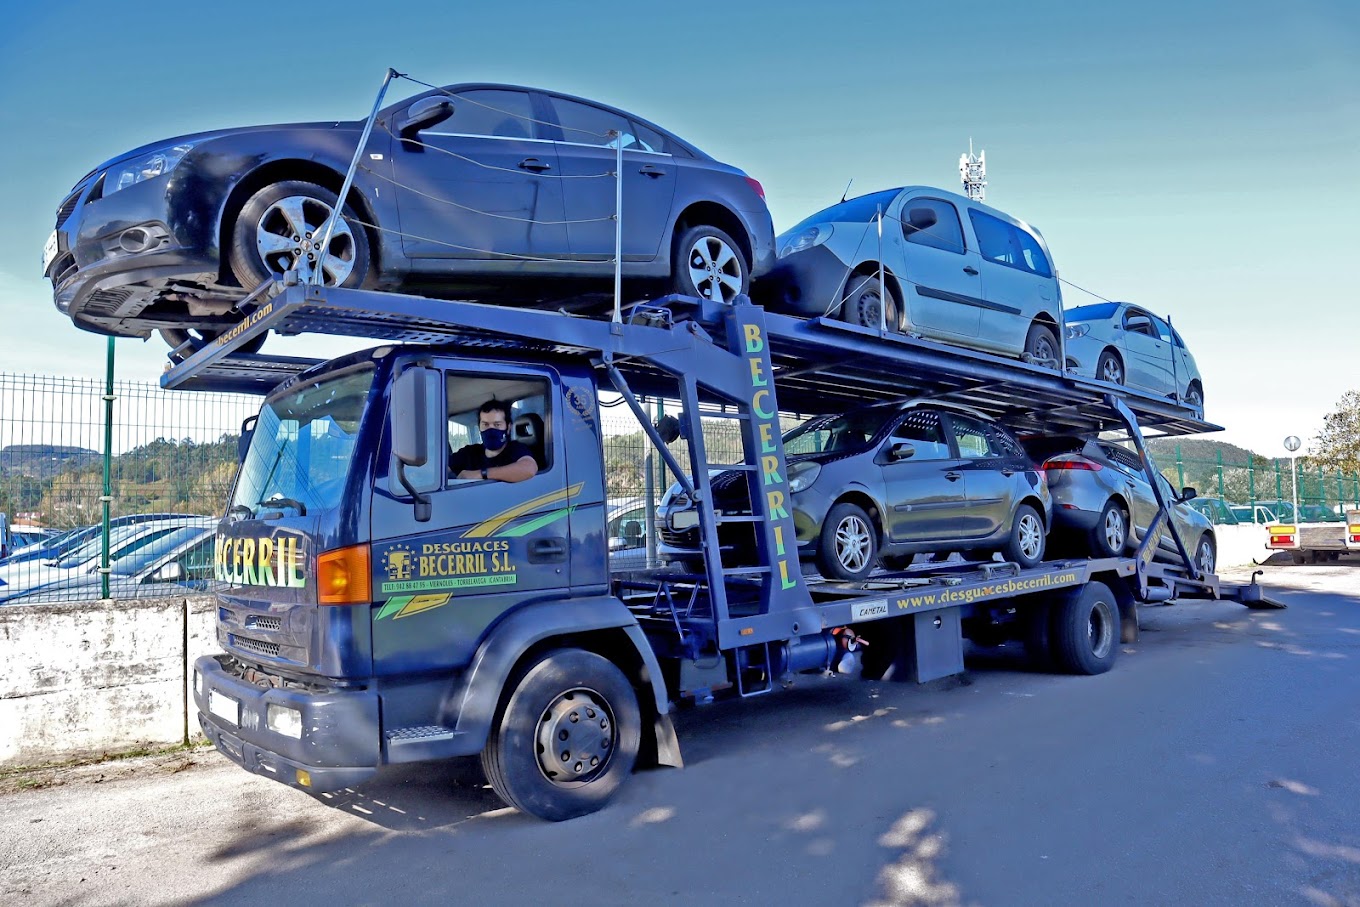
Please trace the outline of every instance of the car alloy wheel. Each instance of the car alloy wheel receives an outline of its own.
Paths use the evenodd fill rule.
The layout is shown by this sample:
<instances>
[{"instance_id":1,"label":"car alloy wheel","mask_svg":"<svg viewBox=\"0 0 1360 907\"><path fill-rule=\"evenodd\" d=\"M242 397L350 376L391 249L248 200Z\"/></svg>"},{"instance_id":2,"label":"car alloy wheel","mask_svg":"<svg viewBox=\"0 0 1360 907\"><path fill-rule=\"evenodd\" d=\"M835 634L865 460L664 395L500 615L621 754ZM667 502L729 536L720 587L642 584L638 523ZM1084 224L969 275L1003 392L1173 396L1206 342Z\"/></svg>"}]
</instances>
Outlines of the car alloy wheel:
<instances>
[{"instance_id":1,"label":"car alloy wheel","mask_svg":"<svg viewBox=\"0 0 1360 907\"><path fill-rule=\"evenodd\" d=\"M350 276L357 258L353 231L343 218L335 220L324 256L320 247L325 238L326 225L334 209L320 199L297 195L279 199L267 208L256 223L256 245L261 258L271 272L279 273L296 269L304 282L311 282L315 273L319 269L325 286L339 286Z\"/></svg>"},{"instance_id":2,"label":"car alloy wheel","mask_svg":"<svg viewBox=\"0 0 1360 907\"><path fill-rule=\"evenodd\" d=\"M1216 566L1216 554L1214 542L1206 535L1201 537L1196 551L1195 560L1196 565L1204 574L1212 574Z\"/></svg>"},{"instance_id":3,"label":"car alloy wheel","mask_svg":"<svg viewBox=\"0 0 1360 907\"><path fill-rule=\"evenodd\" d=\"M699 237L692 245L687 256L690 281L702 297L730 304L738 294L742 292L743 272L739 253L719 237L710 234Z\"/></svg>"},{"instance_id":4,"label":"car alloy wheel","mask_svg":"<svg viewBox=\"0 0 1360 907\"><path fill-rule=\"evenodd\" d=\"M1018 546L1020 551L1028 561L1038 561L1042 556L1044 545L1044 533L1042 523L1038 516L1031 511L1021 513L1017 524Z\"/></svg>"},{"instance_id":5,"label":"car alloy wheel","mask_svg":"<svg viewBox=\"0 0 1360 907\"><path fill-rule=\"evenodd\" d=\"M1098 369L1098 376L1101 380L1120 385L1124 384L1124 374L1122 364L1117 356L1108 352L1101 354Z\"/></svg>"},{"instance_id":6,"label":"car alloy wheel","mask_svg":"<svg viewBox=\"0 0 1360 907\"><path fill-rule=\"evenodd\" d=\"M1103 534L1106 550L1117 554L1123 551L1127 536L1127 527L1125 523L1123 511L1117 506L1107 508L1102 526Z\"/></svg>"},{"instance_id":7,"label":"car alloy wheel","mask_svg":"<svg viewBox=\"0 0 1360 907\"><path fill-rule=\"evenodd\" d=\"M838 561L848 572L859 573L865 569L873 550L872 531L868 524L857 514L851 514L842 518L837 525L835 533L836 555Z\"/></svg>"}]
</instances>

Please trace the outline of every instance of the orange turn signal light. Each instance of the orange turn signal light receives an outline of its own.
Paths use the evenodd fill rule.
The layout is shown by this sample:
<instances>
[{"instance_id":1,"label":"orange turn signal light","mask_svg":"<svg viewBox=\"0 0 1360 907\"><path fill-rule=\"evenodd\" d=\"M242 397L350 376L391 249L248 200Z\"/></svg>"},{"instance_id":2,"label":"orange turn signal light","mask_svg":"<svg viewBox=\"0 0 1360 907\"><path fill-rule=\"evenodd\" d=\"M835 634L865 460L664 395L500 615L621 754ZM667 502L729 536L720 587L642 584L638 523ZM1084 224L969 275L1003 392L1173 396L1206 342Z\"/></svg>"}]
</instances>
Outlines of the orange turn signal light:
<instances>
[{"instance_id":1,"label":"orange turn signal light","mask_svg":"<svg viewBox=\"0 0 1360 907\"><path fill-rule=\"evenodd\" d=\"M317 560L317 575L318 601L320 605L342 605L367 604L371 602L370 548L366 543L320 553Z\"/></svg>"}]
</instances>

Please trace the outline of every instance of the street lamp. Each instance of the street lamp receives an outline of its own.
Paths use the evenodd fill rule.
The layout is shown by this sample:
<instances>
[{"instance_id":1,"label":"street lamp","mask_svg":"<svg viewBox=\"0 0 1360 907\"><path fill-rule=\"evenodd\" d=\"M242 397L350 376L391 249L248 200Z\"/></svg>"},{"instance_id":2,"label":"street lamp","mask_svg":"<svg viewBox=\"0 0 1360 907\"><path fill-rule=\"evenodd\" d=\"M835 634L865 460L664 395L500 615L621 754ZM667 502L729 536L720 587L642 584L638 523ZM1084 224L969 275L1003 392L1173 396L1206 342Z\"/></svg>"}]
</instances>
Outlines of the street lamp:
<instances>
[{"instance_id":1,"label":"street lamp","mask_svg":"<svg viewBox=\"0 0 1360 907\"><path fill-rule=\"evenodd\" d=\"M1291 463L1293 501L1293 514L1292 521L1296 523L1300 522L1300 515L1298 499L1297 478L1297 452L1301 446L1301 440L1296 436L1291 435L1285 438L1283 442L1284 447L1290 453Z\"/></svg>"}]
</instances>

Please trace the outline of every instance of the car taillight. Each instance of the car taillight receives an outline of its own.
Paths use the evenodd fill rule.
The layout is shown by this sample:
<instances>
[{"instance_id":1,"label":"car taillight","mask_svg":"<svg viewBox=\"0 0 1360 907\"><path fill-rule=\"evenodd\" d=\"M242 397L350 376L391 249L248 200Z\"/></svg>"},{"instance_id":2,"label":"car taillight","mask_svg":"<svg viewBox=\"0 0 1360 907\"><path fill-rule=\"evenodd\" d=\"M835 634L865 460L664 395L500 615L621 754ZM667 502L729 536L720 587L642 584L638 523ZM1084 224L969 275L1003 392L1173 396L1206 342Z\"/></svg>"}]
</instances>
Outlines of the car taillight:
<instances>
[{"instance_id":1,"label":"car taillight","mask_svg":"<svg viewBox=\"0 0 1360 907\"><path fill-rule=\"evenodd\" d=\"M1047 460L1043 465L1043 470L1075 470L1098 471L1103 469L1102 465L1094 461L1078 456L1058 456Z\"/></svg>"},{"instance_id":2,"label":"car taillight","mask_svg":"<svg viewBox=\"0 0 1360 907\"><path fill-rule=\"evenodd\" d=\"M757 180L748 176L744 178L748 184L762 200L765 200L765 193L761 184L758 180Z\"/></svg>"}]
</instances>

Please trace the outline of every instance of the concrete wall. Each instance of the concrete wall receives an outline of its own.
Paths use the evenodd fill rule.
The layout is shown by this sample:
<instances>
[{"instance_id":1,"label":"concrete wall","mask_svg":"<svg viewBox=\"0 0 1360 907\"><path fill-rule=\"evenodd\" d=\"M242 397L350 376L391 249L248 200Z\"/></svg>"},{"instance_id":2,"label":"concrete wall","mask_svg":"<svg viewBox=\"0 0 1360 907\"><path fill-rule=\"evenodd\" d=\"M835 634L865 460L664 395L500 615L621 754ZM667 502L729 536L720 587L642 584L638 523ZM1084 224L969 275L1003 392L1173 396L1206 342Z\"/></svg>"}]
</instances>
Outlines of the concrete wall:
<instances>
[{"instance_id":1,"label":"concrete wall","mask_svg":"<svg viewBox=\"0 0 1360 907\"><path fill-rule=\"evenodd\" d=\"M202 654L219 651L215 641L214 606L211 597L178 598L121 602L80 602L0 607L0 767L26 765L139 747L174 745L199 736L190 693L193 661Z\"/></svg>"}]
</instances>

